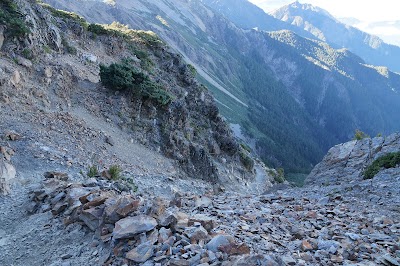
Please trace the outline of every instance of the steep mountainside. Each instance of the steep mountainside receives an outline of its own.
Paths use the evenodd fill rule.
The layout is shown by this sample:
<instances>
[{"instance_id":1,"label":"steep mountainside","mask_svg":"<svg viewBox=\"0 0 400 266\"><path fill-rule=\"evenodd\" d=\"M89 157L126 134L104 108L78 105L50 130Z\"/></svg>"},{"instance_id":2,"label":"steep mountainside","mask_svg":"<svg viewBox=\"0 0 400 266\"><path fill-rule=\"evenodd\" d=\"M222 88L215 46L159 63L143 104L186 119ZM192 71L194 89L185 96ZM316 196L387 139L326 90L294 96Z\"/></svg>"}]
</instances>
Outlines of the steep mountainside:
<instances>
[{"instance_id":1,"label":"steep mountainside","mask_svg":"<svg viewBox=\"0 0 400 266\"><path fill-rule=\"evenodd\" d=\"M396 59L400 57L400 47L384 43L379 37L368 34L360 30L342 23L337 20L326 11L308 4L302 4L297 1L270 13L271 15L278 19L282 20L309 32L322 41L326 42L336 48L346 48L363 58L367 63L375 65L388 67L393 71L400 72L400 62Z\"/></svg>"},{"instance_id":2,"label":"steep mountainside","mask_svg":"<svg viewBox=\"0 0 400 266\"><path fill-rule=\"evenodd\" d=\"M232 122L240 124L245 132L256 140L254 147L265 162L277 166L283 166L290 171L309 171L320 159L328 148L334 144L352 138L355 129L359 128L372 135L382 132L387 134L400 129L397 122L400 114L399 95L399 76L386 69L366 65L362 59L345 50L336 50L326 44L305 39L286 31L274 33L266 33L262 31L240 29L224 17L198 1L165 0L161 1L142 0L132 1L115 1L113 5L94 1L63 1L46 0L58 8L74 11L88 18L91 22L110 23L115 20L132 27L153 30L197 68L201 81L212 90L223 113Z\"/></svg>"},{"instance_id":3,"label":"steep mountainside","mask_svg":"<svg viewBox=\"0 0 400 266\"><path fill-rule=\"evenodd\" d=\"M45 4L36 5L34 1L17 1L21 7L17 12L14 2L7 1L1 4L5 7L0 15L7 27L3 35L0 62L0 88L1 130L4 134L9 130L20 130L37 140L38 152L29 152L36 147L27 145L24 154L48 159L39 152L48 152L61 160L63 164L87 167L118 164L128 171L137 171L148 164L154 176L160 168L170 172L170 177L195 178L206 180L217 186L239 184L242 188L244 180L253 177L253 161L235 139L229 127L220 114L213 98L205 87L195 79L195 70L152 32L130 30L118 23L106 27L89 24L77 15L55 9ZM113 66L120 70L119 74L109 74L108 79L112 86L102 87L107 83L98 74L109 66ZM117 90L116 85L119 77L124 83L133 80L126 90ZM16 32L13 27L21 28L21 24L26 27L24 32ZM173 160L164 158L161 153ZM44 132L42 138L38 132ZM144 146L154 151L149 152Z\"/></svg>"},{"instance_id":4,"label":"steep mountainside","mask_svg":"<svg viewBox=\"0 0 400 266\"><path fill-rule=\"evenodd\" d=\"M130 29L120 24L102 25L90 24L75 14L57 10L35 0L2 0L0 4L0 191L0 265L97 266L101 265L124 266L205 266L368 265L400 265L400 200L399 189L400 135L364 140L335 147L313 173L327 180L332 173L334 182L320 182L316 178L303 188L291 188L287 182L272 187L270 181L261 171L262 165L255 164L255 181L247 179L252 162L247 156L247 147L237 145L206 88L196 81L194 69L152 32ZM359 169L372 158L393 151L397 152L391 161L381 160L371 181L340 175L341 171L352 174L351 169ZM251 38L245 35L240 45L267 39L273 53L272 44L282 46L280 33L273 36L257 32ZM320 57L330 55L334 61L347 60L346 51L326 50ZM295 57L297 52L289 42L281 53ZM303 54L324 44L303 43ZM322 59L318 63L329 65L330 60ZM282 172L266 169L273 175Z\"/></svg>"}]
</instances>

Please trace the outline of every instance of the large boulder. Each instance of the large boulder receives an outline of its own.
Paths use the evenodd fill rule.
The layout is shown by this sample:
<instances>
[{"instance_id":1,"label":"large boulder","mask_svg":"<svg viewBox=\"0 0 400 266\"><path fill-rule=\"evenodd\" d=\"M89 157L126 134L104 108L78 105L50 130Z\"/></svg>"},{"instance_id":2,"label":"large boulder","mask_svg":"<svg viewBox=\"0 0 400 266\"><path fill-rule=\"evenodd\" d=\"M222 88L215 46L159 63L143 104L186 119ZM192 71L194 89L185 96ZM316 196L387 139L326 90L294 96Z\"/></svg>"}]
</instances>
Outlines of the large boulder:
<instances>
[{"instance_id":1,"label":"large boulder","mask_svg":"<svg viewBox=\"0 0 400 266\"><path fill-rule=\"evenodd\" d=\"M11 191L10 185L12 181L15 177L16 175L16 171L14 167L3 159L1 154L0 161L0 194L6 195L10 193Z\"/></svg>"},{"instance_id":2,"label":"large boulder","mask_svg":"<svg viewBox=\"0 0 400 266\"><path fill-rule=\"evenodd\" d=\"M113 232L113 235L114 239L121 239L134 237L135 235L153 230L157 225L157 221L153 218L149 216L143 215L139 216L129 217L119 220L115 225L115 228Z\"/></svg>"},{"instance_id":3,"label":"large boulder","mask_svg":"<svg viewBox=\"0 0 400 266\"><path fill-rule=\"evenodd\" d=\"M367 138L360 140L355 140L345 143L337 145L331 148L321 162L317 165L314 168L307 178L305 183L312 184L333 184L345 182L350 182L355 180L359 180L363 178L363 171L376 159L390 152L400 152L400 134L396 133L386 137Z\"/></svg>"}]
</instances>

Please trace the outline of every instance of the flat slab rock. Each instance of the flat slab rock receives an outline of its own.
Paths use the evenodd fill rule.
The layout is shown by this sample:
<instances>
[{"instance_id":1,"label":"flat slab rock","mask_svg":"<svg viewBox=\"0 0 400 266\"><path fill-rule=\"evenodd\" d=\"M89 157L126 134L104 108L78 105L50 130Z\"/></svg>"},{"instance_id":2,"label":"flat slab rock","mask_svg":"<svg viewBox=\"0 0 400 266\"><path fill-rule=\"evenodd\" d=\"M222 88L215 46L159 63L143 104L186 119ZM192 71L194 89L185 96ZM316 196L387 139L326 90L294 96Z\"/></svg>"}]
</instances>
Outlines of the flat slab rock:
<instances>
[{"instance_id":1,"label":"flat slab rock","mask_svg":"<svg viewBox=\"0 0 400 266\"><path fill-rule=\"evenodd\" d=\"M120 239L129 238L141 233L150 231L154 229L157 225L157 221L153 218L149 216L143 215L139 215L141 216L127 217L123 219L122 219L115 223L115 228L113 232L113 238L116 239Z\"/></svg>"}]
</instances>

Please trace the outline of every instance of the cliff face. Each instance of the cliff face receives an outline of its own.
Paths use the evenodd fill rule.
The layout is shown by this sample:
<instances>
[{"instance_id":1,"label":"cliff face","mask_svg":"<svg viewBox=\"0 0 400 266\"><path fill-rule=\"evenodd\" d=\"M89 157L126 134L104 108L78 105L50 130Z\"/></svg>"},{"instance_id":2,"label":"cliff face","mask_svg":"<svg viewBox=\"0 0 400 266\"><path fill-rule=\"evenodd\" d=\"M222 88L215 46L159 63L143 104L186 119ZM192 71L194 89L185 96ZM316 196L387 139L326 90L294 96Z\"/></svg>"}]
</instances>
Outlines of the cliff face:
<instances>
[{"instance_id":1,"label":"cliff face","mask_svg":"<svg viewBox=\"0 0 400 266\"><path fill-rule=\"evenodd\" d=\"M68 164L89 165L94 155L97 160L120 163L127 166L132 158L129 149L133 149L133 144L143 145L155 151L160 151L173 161L174 166L166 167L165 171L177 176L198 178L217 183L242 183L236 181L250 178L253 174L242 165L244 154L232 134L227 124L221 116L213 98L205 87L196 81L194 68L186 64L183 58L151 32L129 30L122 25L116 24L104 31L94 31L86 21L74 14L60 11L34 1L16 1L22 21L29 29L29 33L18 36L3 35L0 62L0 73L1 119L4 127L14 121L21 120L15 126L25 131L30 127L44 135L49 145L65 149L58 156L69 158ZM172 100L167 104L161 104L152 98L139 96L133 89L120 92L106 89L102 86L99 76L99 65L109 65L123 60L128 60L129 64L170 95ZM159 164L143 155L144 164ZM117 129L121 134L114 134ZM177 169L169 171L171 167Z\"/></svg>"},{"instance_id":2,"label":"cliff face","mask_svg":"<svg viewBox=\"0 0 400 266\"><path fill-rule=\"evenodd\" d=\"M367 138L360 140L356 140L334 146L329 151L322 161L314 168L305 181L309 184L335 184L359 182L363 179L363 171L375 160L389 153L400 151L400 134L396 133L386 137ZM389 174L394 178L400 174L400 168L396 168L389 170L385 170L383 174Z\"/></svg>"}]
</instances>

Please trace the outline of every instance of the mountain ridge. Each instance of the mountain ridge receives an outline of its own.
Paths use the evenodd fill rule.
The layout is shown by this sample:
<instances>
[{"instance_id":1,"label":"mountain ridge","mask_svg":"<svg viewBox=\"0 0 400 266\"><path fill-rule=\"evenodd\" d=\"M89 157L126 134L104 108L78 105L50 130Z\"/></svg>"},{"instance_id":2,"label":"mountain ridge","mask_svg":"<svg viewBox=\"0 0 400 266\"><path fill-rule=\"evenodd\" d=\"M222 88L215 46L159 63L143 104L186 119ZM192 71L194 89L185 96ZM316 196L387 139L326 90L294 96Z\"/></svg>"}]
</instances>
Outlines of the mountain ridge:
<instances>
[{"instance_id":1,"label":"mountain ridge","mask_svg":"<svg viewBox=\"0 0 400 266\"><path fill-rule=\"evenodd\" d=\"M393 45L384 43L379 37L364 32L356 28L344 24L332 16L326 11L322 9L299 3L295 4L292 3L269 13L276 18L298 27L309 32L319 39L328 43L335 48L347 48L364 59L367 63L380 66L386 66L396 72L400 72L400 64L394 58L400 57L400 47Z\"/></svg>"},{"instance_id":2,"label":"mountain ridge","mask_svg":"<svg viewBox=\"0 0 400 266\"><path fill-rule=\"evenodd\" d=\"M280 34L270 34L252 29L240 29L235 24L198 1L183 4L179 1L163 1L152 4L141 11L143 4L132 5L123 1L112 7L96 2L86 1L84 7L73 2L47 0L58 8L67 9L86 15L93 21L93 14L87 11L95 8L100 13L106 14L97 22L109 22L115 19L131 26L155 31L192 62L216 82L249 107L244 106L200 76L200 80L212 89L222 112L231 122L241 124L242 129L252 138L256 140L255 149L267 163L276 167L284 166L292 171L307 171L318 161L332 144L351 139L357 127L373 135L383 131L387 134L396 129L396 112L389 109L398 110L395 103L398 96L388 87L396 88L398 84L395 73L384 77L374 69L363 66L364 62L354 54L334 49L328 45L303 39L298 35L287 35L305 46L306 51L315 51L313 56L302 56L301 47L290 46L287 39L273 39ZM371 109L366 106L371 104L372 94L374 99L379 99L378 104ZM371 81L381 88L383 93L380 97ZM259 117L265 117L267 121L261 121ZM113 12L119 15L112 17ZM165 22L159 21L160 16ZM175 14L171 18L168 14Z\"/></svg>"}]
</instances>

